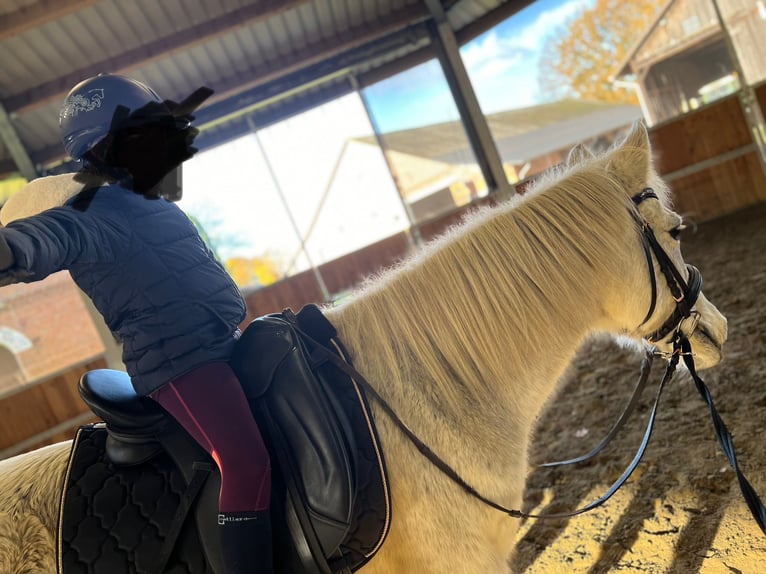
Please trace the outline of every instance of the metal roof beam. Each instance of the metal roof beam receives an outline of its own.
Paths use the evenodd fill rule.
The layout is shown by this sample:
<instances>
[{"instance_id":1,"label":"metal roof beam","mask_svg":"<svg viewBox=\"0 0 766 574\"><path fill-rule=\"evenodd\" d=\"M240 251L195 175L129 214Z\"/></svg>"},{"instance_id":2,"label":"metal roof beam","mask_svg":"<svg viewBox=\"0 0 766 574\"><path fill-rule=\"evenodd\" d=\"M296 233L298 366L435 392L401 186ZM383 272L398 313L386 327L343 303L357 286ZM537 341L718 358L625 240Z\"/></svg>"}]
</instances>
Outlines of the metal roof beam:
<instances>
[{"instance_id":1,"label":"metal roof beam","mask_svg":"<svg viewBox=\"0 0 766 574\"><path fill-rule=\"evenodd\" d=\"M353 29L338 37L313 44L296 53L255 69L226 78L215 85L216 93L196 114L198 125L216 122L218 118L241 113L253 113L253 109L292 91L300 90L300 86L319 81L345 69L352 70L371 58L378 58L386 53L394 53L407 45L416 46L430 41L426 23L432 17L424 4L416 4L387 15L376 22L377 27L373 30L366 26ZM306 100L301 96L301 105L288 105L284 110L272 109L264 115L262 111L255 112L259 125L276 121L286 115L292 115L296 109L307 109ZM64 159L63 149L59 145L32 152L32 159L38 165L50 165ZM485 16L485 27L514 12L502 4L502 8ZM412 53L426 59L436 55L432 44ZM198 140L202 147L216 137L209 138L202 134ZM11 165L8 161L0 163L0 172ZM396 71L384 65L387 76ZM473 36L480 30L472 27L469 36ZM526 4L522 1L515 8L519 8ZM317 100L326 101L321 95ZM457 33L458 41L463 34ZM462 33L470 31L463 28Z\"/></svg>"},{"instance_id":2,"label":"metal roof beam","mask_svg":"<svg viewBox=\"0 0 766 574\"><path fill-rule=\"evenodd\" d=\"M507 19L533 4L537 0L514 0L512 1L507 1L455 32L456 37L460 46L462 46L488 30L498 25Z\"/></svg>"},{"instance_id":3,"label":"metal roof beam","mask_svg":"<svg viewBox=\"0 0 766 574\"><path fill-rule=\"evenodd\" d=\"M224 35L237 28L270 18L278 14L305 4L311 0L263 0L255 4L240 8L201 24L127 51L117 56L77 70L5 99L6 109L10 112L24 113L35 110L56 100L63 100L67 90L83 79L100 73L117 71L126 72L140 67Z\"/></svg>"},{"instance_id":4,"label":"metal roof beam","mask_svg":"<svg viewBox=\"0 0 766 574\"><path fill-rule=\"evenodd\" d=\"M339 69L360 64L366 59L377 56L383 52L395 50L407 43L416 43L428 37L422 23L410 25L402 32L403 26L419 19L425 20L428 16L424 6L417 4L407 9L392 13L378 20L374 33L368 27L361 27L349 33L308 46L302 51L255 69L251 72L230 77L215 85L216 93L196 114L198 125L211 122L223 115L228 115L232 108L243 108L283 92L331 74ZM63 147L55 146L32 153L37 164L44 165L53 163L64 158ZM4 164L0 161L0 174L4 169ZM399 31L393 35L390 31Z\"/></svg>"},{"instance_id":5,"label":"metal roof beam","mask_svg":"<svg viewBox=\"0 0 766 574\"><path fill-rule=\"evenodd\" d=\"M299 94L275 108L268 106L250 111L227 122L219 127L211 130L203 130L194 143L202 151L223 144L252 132L253 126L258 129L262 129L308 110L346 95L354 91L350 82L347 78L345 81L334 84L315 93L305 93Z\"/></svg>"},{"instance_id":6,"label":"metal roof beam","mask_svg":"<svg viewBox=\"0 0 766 574\"><path fill-rule=\"evenodd\" d=\"M33 163L20 139L16 130L10 118L3 105L0 102L0 138L3 142L11 155L15 168L11 171L19 171L23 177L29 180L35 179L38 175Z\"/></svg>"},{"instance_id":7,"label":"metal roof beam","mask_svg":"<svg viewBox=\"0 0 766 574\"><path fill-rule=\"evenodd\" d=\"M374 31L364 25L351 28L343 35L307 46L299 51L248 72L247 76L252 79L231 78L214 86L216 94L209 100L210 104L246 91L275 81L306 68L319 65L332 58L340 57L351 50L363 48L367 45L394 38L408 37L412 44L425 37L416 22L427 19L428 14L422 5L415 4L407 8L382 16L376 21ZM327 75L337 71L339 65L334 65L335 69L327 69ZM354 58L353 64L345 63L340 66L359 64L360 60ZM392 40L399 48L402 44L401 40ZM390 34L396 31L400 34Z\"/></svg>"},{"instance_id":8,"label":"metal roof beam","mask_svg":"<svg viewBox=\"0 0 766 574\"><path fill-rule=\"evenodd\" d=\"M234 100L241 109L266 98L275 97L306 84L316 81L345 69L360 65L367 61L410 45L415 45L428 39L428 33L423 23L410 25L402 31L402 26L420 17L428 17L418 4L411 8L380 19L374 33L366 30L310 45L299 52L254 69L243 77L233 77L216 84L216 93L205 107L195 114L199 123L211 121L216 114L217 104L224 101L228 103Z\"/></svg>"},{"instance_id":9,"label":"metal roof beam","mask_svg":"<svg viewBox=\"0 0 766 574\"><path fill-rule=\"evenodd\" d=\"M360 88L364 88L423 63L437 56L434 47L429 41L428 45L421 48L391 62L357 75ZM460 47L532 4L536 0L517 0L502 4L478 19L459 30L455 31L455 36ZM458 0L452 4L456 4L461 0Z\"/></svg>"},{"instance_id":10,"label":"metal roof beam","mask_svg":"<svg viewBox=\"0 0 766 574\"><path fill-rule=\"evenodd\" d=\"M359 27L355 33L350 33L342 45L330 40L311 45L304 51L282 59L271 65L258 68L244 76L231 77L215 85L216 93L208 102L195 113L196 125L208 124L242 109L242 114L247 112L246 108L272 98L276 98L305 85L327 77L338 71L358 65L372 58L400 49L406 45L427 40L428 34L424 23L410 25L405 30L401 30L403 21L410 22L418 16L426 16L422 9L408 10L398 15L389 15L379 33L394 30L398 32L380 37L370 33L368 27ZM63 146L57 145L33 152L33 158L38 165L49 165L65 159ZM8 163L0 161L0 174L5 171ZM269 115L270 123L279 113L273 113ZM317 99L324 101L321 96Z\"/></svg>"},{"instance_id":11,"label":"metal roof beam","mask_svg":"<svg viewBox=\"0 0 766 574\"><path fill-rule=\"evenodd\" d=\"M97 0L39 0L34 3L3 16L0 20L0 41L23 33L33 28L41 26L49 22L63 17L71 13L78 11L95 4Z\"/></svg>"}]
</instances>

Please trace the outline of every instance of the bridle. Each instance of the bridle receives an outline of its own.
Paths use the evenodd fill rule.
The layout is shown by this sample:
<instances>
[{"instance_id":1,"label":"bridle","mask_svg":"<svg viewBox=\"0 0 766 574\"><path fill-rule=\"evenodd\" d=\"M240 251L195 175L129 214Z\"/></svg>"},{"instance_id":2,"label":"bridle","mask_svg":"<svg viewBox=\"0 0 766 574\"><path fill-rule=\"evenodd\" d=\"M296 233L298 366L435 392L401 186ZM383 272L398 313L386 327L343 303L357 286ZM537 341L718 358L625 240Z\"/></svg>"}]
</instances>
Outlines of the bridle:
<instances>
[{"instance_id":1,"label":"bridle","mask_svg":"<svg viewBox=\"0 0 766 574\"><path fill-rule=\"evenodd\" d=\"M702 289L702 276L698 269L692 265L686 264L688 279L686 281L658 241L653 230L646 220L641 217L637 208L646 199L659 199L657 195L652 188L647 187L631 198L635 208L630 210L631 215L640 227L642 244L646 259L650 277L651 289L651 302L646 316L639 327L645 325L654 314L657 300L657 282L652 258L653 254L666 281L676 305L672 314L657 330L645 337L649 343L658 343L679 329L684 320L697 313L692 310ZM690 336L693 328L685 335ZM696 327L696 319L692 326Z\"/></svg>"},{"instance_id":2,"label":"bridle","mask_svg":"<svg viewBox=\"0 0 766 574\"><path fill-rule=\"evenodd\" d=\"M689 338L698 324L699 315L693 308L701 292L702 276L696 267L686 264L688 279L684 278L658 241L651 227L638 211L638 206L647 199L659 199L654 190L648 187L631 198L630 213L640 228L642 244L650 276L651 298L649 309L639 328L649 322L655 312L658 295L658 288L653 259L653 255L675 302L674 310L659 328L645 338L652 345L670 337L673 350L668 354L660 353L653 347L646 351L639 379L629 403L605 438L589 453L569 460L547 463L540 466L548 467L572 464L588 460L600 452L627 421L648 379L654 355L668 358L668 365L659 386L642 441L630 464L603 496L576 510L562 513L533 514L507 508L485 497L464 479L409 428L369 382L351 365L298 329L304 337L314 342L325 358L360 384L422 454L435 466L470 495L492 508L515 518L569 518L597 508L610 499L632 474L641 460L650 440L662 391L673 375L682 356L700 394L709 407L718 440L737 476L740 488L751 512L762 531L766 534L766 509L738 466L731 435L716 410L708 389L696 372ZM689 318L693 319L690 329L683 329L684 324Z\"/></svg>"}]
</instances>

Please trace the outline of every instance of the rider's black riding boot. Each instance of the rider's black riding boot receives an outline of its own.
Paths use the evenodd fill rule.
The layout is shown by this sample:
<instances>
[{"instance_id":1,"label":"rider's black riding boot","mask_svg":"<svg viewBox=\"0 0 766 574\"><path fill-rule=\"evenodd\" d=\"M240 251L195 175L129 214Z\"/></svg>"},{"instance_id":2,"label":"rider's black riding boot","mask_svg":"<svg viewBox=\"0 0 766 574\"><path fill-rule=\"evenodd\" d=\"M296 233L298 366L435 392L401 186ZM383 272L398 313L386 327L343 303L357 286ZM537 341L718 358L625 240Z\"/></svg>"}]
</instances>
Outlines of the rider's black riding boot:
<instances>
[{"instance_id":1,"label":"rider's black riding boot","mask_svg":"<svg viewBox=\"0 0 766 574\"><path fill-rule=\"evenodd\" d=\"M218 515L218 523L225 574L273 574L272 545L272 538L270 516L269 509L263 511L236 513L223 513Z\"/></svg>"}]
</instances>

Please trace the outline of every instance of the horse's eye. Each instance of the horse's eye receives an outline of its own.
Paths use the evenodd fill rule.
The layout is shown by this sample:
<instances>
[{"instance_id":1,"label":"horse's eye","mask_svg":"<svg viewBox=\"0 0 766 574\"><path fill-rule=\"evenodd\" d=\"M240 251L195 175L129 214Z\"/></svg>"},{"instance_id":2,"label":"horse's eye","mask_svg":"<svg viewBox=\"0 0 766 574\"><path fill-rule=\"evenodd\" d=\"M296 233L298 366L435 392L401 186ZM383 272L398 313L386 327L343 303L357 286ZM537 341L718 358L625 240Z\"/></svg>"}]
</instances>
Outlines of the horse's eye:
<instances>
[{"instance_id":1,"label":"horse's eye","mask_svg":"<svg viewBox=\"0 0 766 574\"><path fill-rule=\"evenodd\" d=\"M679 241L682 233L682 231L686 229L685 225L682 224L674 228L669 231L669 234L674 240Z\"/></svg>"}]
</instances>

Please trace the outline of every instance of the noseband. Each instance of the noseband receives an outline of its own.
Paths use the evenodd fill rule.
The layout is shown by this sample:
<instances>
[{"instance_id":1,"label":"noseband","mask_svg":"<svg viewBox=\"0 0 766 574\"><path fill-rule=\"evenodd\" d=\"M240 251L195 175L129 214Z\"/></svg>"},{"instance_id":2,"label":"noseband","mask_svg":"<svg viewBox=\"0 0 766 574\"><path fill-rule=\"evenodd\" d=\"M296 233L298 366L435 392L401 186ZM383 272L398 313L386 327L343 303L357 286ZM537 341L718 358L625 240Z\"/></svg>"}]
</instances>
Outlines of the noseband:
<instances>
[{"instance_id":1,"label":"noseband","mask_svg":"<svg viewBox=\"0 0 766 574\"><path fill-rule=\"evenodd\" d=\"M630 212L634 219L640 225L642 243L648 267L652 292L650 306L647 314L640 326L646 324L651 318L654 313L657 299L657 283L652 256L652 252L657 260L661 272L665 278L676 305L673 313L659 328L646 338L651 343L659 342L678 329L683 321L691 316L693 307L699 296L702 286L702 276L698 269L691 265L687 264L688 282L683 277L670 258L661 246L648 222L642 218L637 209L631 209ZM646 199L659 199L653 189L647 187L631 198L636 208Z\"/></svg>"}]
</instances>

